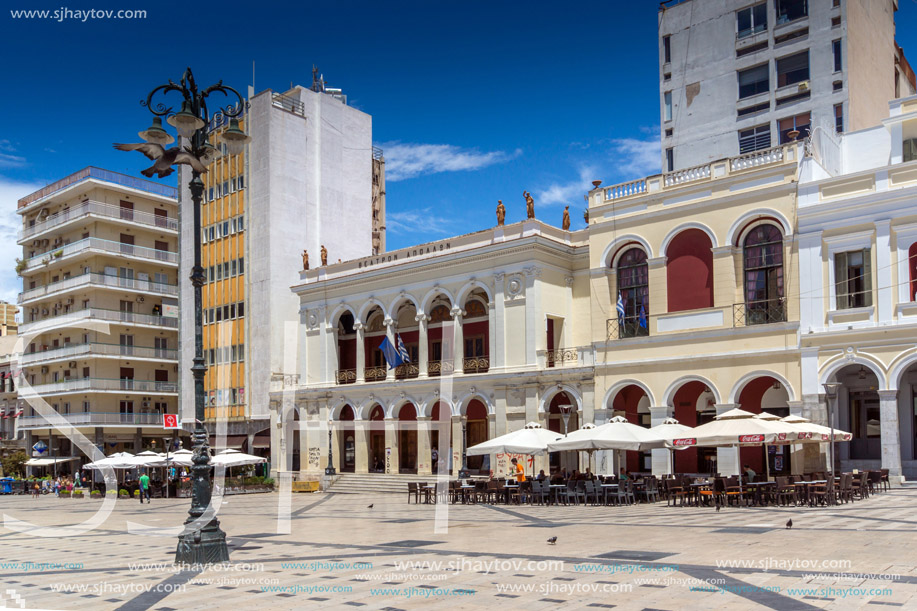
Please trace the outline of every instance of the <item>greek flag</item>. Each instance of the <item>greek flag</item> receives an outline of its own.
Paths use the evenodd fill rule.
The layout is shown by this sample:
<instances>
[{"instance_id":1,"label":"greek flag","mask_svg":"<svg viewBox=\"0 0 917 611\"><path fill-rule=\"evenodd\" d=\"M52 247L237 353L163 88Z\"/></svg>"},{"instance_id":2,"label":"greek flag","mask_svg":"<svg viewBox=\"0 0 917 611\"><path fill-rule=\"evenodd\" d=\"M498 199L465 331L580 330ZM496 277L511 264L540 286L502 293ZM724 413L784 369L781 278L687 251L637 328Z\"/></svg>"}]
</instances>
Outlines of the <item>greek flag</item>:
<instances>
[{"instance_id":1,"label":"greek flag","mask_svg":"<svg viewBox=\"0 0 917 611\"><path fill-rule=\"evenodd\" d=\"M400 334L397 334L397 350L401 359L403 363L410 363L410 355L408 351L401 338Z\"/></svg>"},{"instance_id":2,"label":"greek flag","mask_svg":"<svg viewBox=\"0 0 917 611\"><path fill-rule=\"evenodd\" d=\"M625 317L625 302L622 295L619 291L619 294L616 306L617 311L619 320L623 320Z\"/></svg>"},{"instance_id":3,"label":"greek flag","mask_svg":"<svg viewBox=\"0 0 917 611\"><path fill-rule=\"evenodd\" d=\"M389 369L393 369L404 362L399 351L388 339L388 337L384 337L378 348L382 353L388 365Z\"/></svg>"},{"instance_id":4,"label":"greek flag","mask_svg":"<svg viewBox=\"0 0 917 611\"><path fill-rule=\"evenodd\" d=\"M641 305L639 316L639 326L645 329L648 328L648 324L646 312L644 305Z\"/></svg>"}]
</instances>

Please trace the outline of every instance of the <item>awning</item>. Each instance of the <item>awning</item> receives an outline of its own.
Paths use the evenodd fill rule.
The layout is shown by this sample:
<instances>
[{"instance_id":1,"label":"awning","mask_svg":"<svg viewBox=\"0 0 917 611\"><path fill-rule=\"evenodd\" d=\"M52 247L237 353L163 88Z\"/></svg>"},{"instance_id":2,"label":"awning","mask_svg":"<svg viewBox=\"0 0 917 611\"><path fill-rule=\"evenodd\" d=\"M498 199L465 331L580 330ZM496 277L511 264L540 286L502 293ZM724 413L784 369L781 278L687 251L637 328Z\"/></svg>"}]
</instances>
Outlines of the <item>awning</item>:
<instances>
[{"instance_id":1,"label":"awning","mask_svg":"<svg viewBox=\"0 0 917 611\"><path fill-rule=\"evenodd\" d=\"M225 447L233 449L241 449L247 440L247 435L227 435L225 438ZM215 448L217 447L216 443L217 439L215 436L211 436L209 442L211 448Z\"/></svg>"},{"instance_id":2,"label":"awning","mask_svg":"<svg viewBox=\"0 0 917 611\"><path fill-rule=\"evenodd\" d=\"M254 436L253 447L254 449L261 448L271 448L271 438L270 434L266 434L262 435L261 434Z\"/></svg>"},{"instance_id":3,"label":"awning","mask_svg":"<svg viewBox=\"0 0 917 611\"><path fill-rule=\"evenodd\" d=\"M56 457L50 458L33 458L24 463L27 466L46 466L78 460L80 457Z\"/></svg>"}]
</instances>

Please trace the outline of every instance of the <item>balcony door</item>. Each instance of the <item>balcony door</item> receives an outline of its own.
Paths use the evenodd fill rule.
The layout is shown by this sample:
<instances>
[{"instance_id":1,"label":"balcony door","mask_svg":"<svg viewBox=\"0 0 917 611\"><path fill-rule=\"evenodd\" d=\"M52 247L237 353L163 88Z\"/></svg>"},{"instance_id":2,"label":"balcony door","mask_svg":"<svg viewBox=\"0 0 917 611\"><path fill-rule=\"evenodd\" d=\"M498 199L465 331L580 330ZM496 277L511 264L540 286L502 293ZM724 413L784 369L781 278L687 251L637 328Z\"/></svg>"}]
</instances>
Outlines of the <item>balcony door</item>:
<instances>
[{"instance_id":1,"label":"balcony door","mask_svg":"<svg viewBox=\"0 0 917 611\"><path fill-rule=\"evenodd\" d=\"M130 268L122 267L119 270L119 286L123 287L132 288L134 285L134 270Z\"/></svg>"},{"instance_id":2,"label":"balcony door","mask_svg":"<svg viewBox=\"0 0 917 611\"><path fill-rule=\"evenodd\" d=\"M121 367L119 376L120 380L120 385L122 390L133 390L134 373L134 369L132 368Z\"/></svg>"},{"instance_id":3,"label":"balcony door","mask_svg":"<svg viewBox=\"0 0 917 611\"><path fill-rule=\"evenodd\" d=\"M129 423L133 422L133 401L127 401L123 400L119 402L120 408L120 418L122 423Z\"/></svg>"},{"instance_id":4,"label":"balcony door","mask_svg":"<svg viewBox=\"0 0 917 611\"><path fill-rule=\"evenodd\" d=\"M135 236L128 234L122 233L119 235L120 247L120 252L123 254L132 255L134 252Z\"/></svg>"},{"instance_id":5,"label":"balcony door","mask_svg":"<svg viewBox=\"0 0 917 611\"><path fill-rule=\"evenodd\" d=\"M168 349L168 338L164 337L155 337L154 342L155 354L156 358L166 358Z\"/></svg>"},{"instance_id":6,"label":"balcony door","mask_svg":"<svg viewBox=\"0 0 917 611\"><path fill-rule=\"evenodd\" d=\"M120 218L131 221L134 219L134 206L133 202L123 201L123 199L120 203Z\"/></svg>"},{"instance_id":7,"label":"balcony door","mask_svg":"<svg viewBox=\"0 0 917 611\"><path fill-rule=\"evenodd\" d=\"M120 309L120 320L123 322L133 322L133 301L121 300L119 305Z\"/></svg>"},{"instance_id":8,"label":"balcony door","mask_svg":"<svg viewBox=\"0 0 917 611\"><path fill-rule=\"evenodd\" d=\"M169 378L168 370L155 370L154 375L155 385L157 390L162 392L166 391L168 386Z\"/></svg>"},{"instance_id":9,"label":"balcony door","mask_svg":"<svg viewBox=\"0 0 917 611\"><path fill-rule=\"evenodd\" d=\"M133 355L134 337L133 335L125 334L121 334L119 339L120 349L120 354L122 355L129 356Z\"/></svg>"}]
</instances>

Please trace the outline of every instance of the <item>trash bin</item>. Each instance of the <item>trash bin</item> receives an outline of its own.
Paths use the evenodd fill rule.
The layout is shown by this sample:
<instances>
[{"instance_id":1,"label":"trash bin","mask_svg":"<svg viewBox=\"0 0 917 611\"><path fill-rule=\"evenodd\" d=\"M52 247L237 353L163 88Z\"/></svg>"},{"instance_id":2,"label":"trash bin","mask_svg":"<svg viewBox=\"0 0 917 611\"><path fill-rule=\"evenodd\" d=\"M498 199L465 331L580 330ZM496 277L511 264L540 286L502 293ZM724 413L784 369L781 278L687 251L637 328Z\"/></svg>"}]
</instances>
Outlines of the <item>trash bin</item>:
<instances>
[{"instance_id":1,"label":"trash bin","mask_svg":"<svg viewBox=\"0 0 917 611\"><path fill-rule=\"evenodd\" d=\"M12 488L13 478L5 477L0 479L0 494L12 494Z\"/></svg>"}]
</instances>

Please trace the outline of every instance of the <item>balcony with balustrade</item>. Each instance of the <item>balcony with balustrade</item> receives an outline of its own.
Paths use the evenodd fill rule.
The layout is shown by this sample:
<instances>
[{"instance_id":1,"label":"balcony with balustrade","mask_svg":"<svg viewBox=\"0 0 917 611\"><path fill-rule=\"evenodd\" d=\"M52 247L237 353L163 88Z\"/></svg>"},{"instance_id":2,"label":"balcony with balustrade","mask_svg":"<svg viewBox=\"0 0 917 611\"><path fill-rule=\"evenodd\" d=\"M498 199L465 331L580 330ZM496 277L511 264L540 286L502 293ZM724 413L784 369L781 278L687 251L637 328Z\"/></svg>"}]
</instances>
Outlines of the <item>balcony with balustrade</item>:
<instances>
[{"instance_id":1,"label":"balcony with balustrade","mask_svg":"<svg viewBox=\"0 0 917 611\"><path fill-rule=\"evenodd\" d=\"M133 429L140 427L162 428L162 414L157 412L126 413L108 412L78 412L80 413L58 414L53 415L51 420L58 420L75 427L123 427ZM51 428L54 423L50 423L44 417L37 415L21 416L18 420L18 428L28 430Z\"/></svg>"},{"instance_id":2,"label":"balcony with balustrade","mask_svg":"<svg viewBox=\"0 0 917 611\"><path fill-rule=\"evenodd\" d=\"M46 308L40 311L49 313L21 325L19 329L20 335L42 333L65 328L85 328L86 323L91 321L106 322L122 325L155 329L178 330L179 317L165 316L89 307L54 315L49 314L53 311Z\"/></svg>"},{"instance_id":3,"label":"balcony with balustrade","mask_svg":"<svg viewBox=\"0 0 917 611\"><path fill-rule=\"evenodd\" d=\"M178 388L177 382L167 382L131 379L85 378L78 379L64 379L59 381L33 385L29 388L20 385L20 396L27 399L32 392L44 397L68 394L105 393L126 394L153 394L161 396L177 396Z\"/></svg>"},{"instance_id":4,"label":"balcony with balustrade","mask_svg":"<svg viewBox=\"0 0 917 611\"><path fill-rule=\"evenodd\" d=\"M21 272L24 276L38 269L58 267L62 263L75 261L93 255L114 255L122 259L149 262L153 262L161 266L178 267L178 253L98 238L90 237L72 243L55 246L46 251L24 260Z\"/></svg>"},{"instance_id":5,"label":"balcony with balustrade","mask_svg":"<svg viewBox=\"0 0 917 611\"><path fill-rule=\"evenodd\" d=\"M75 359L100 358L106 359L110 358L120 360L127 357L135 361L148 361L174 363L178 363L178 350L172 349L115 344L96 342L71 344L50 348L41 346L33 351L24 353L20 359L20 365L24 367L39 364L47 364Z\"/></svg>"},{"instance_id":6,"label":"balcony with balustrade","mask_svg":"<svg viewBox=\"0 0 917 611\"><path fill-rule=\"evenodd\" d=\"M178 285L153 281L149 279L129 278L95 272L89 272L24 291L18 295L18 304L28 304L37 300L55 297L61 297L73 291L98 288L171 297L178 297Z\"/></svg>"},{"instance_id":7,"label":"balcony with balustrade","mask_svg":"<svg viewBox=\"0 0 917 611\"><path fill-rule=\"evenodd\" d=\"M178 235L178 222L177 218L140 211L89 200L74 205L42 218L31 225L20 229L17 243L23 244L43 238L51 232L62 231L97 220L111 222L121 225L154 230L160 233Z\"/></svg>"},{"instance_id":8,"label":"balcony with balustrade","mask_svg":"<svg viewBox=\"0 0 917 611\"><path fill-rule=\"evenodd\" d=\"M665 173L606 187L598 187L589 193L590 208L596 208L604 205L638 198L644 195L676 190L686 186L700 185L759 168L789 163L796 164L802 156L803 142L793 142L769 148L672 172Z\"/></svg>"}]
</instances>

